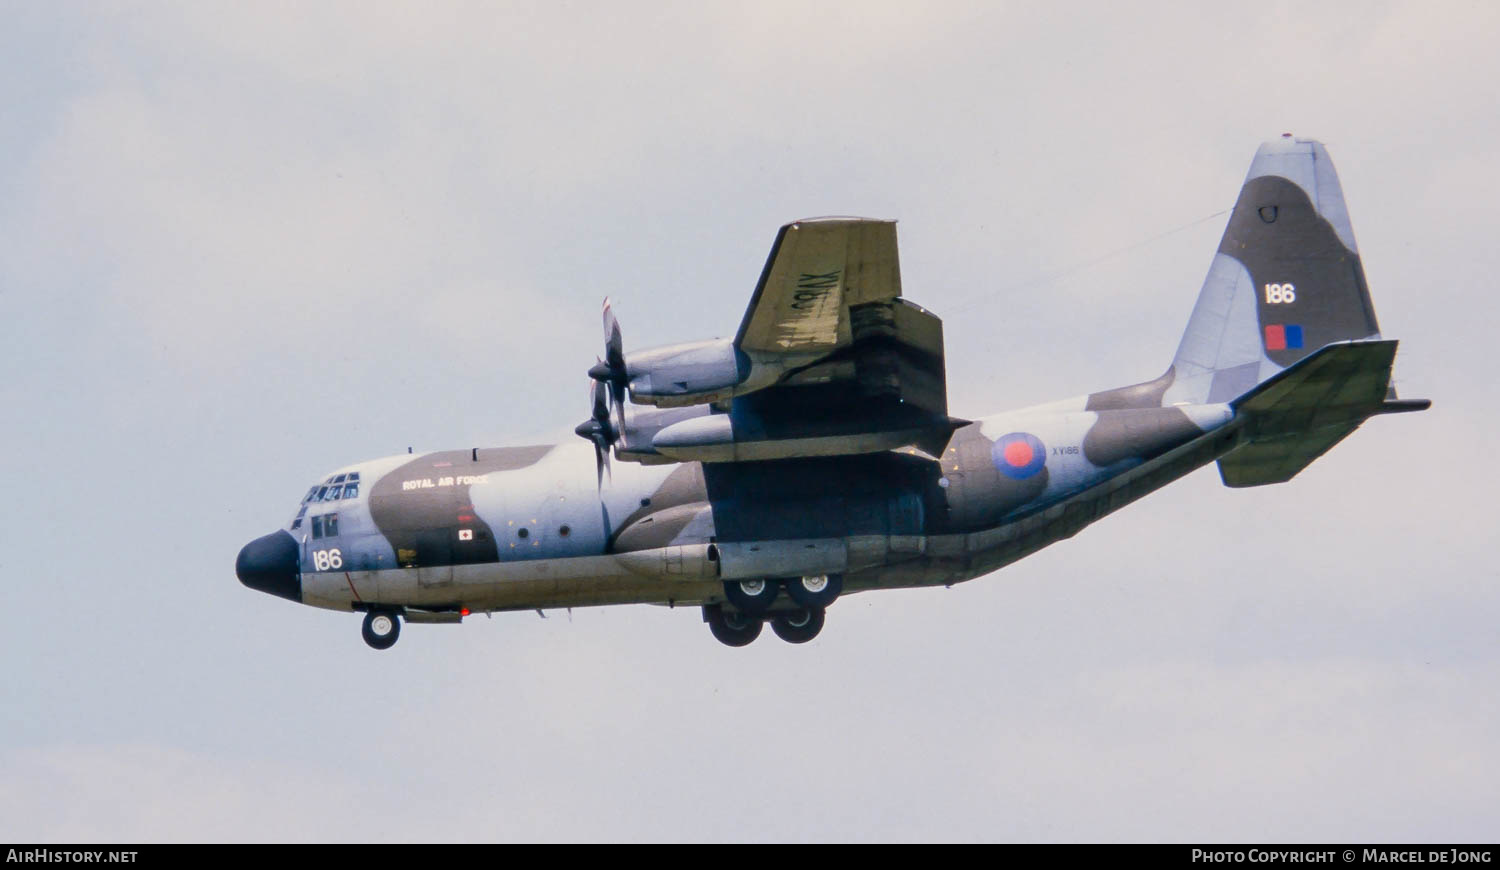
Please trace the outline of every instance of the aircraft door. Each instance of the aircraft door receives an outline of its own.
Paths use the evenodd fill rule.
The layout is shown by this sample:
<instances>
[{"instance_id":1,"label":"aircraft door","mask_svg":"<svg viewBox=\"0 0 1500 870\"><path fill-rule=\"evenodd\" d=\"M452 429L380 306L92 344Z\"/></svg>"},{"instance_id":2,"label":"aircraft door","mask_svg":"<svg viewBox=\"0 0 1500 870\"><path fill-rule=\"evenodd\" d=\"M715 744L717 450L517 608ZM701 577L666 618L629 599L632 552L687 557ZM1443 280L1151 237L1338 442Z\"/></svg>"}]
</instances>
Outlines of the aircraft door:
<instances>
[{"instance_id":1,"label":"aircraft door","mask_svg":"<svg viewBox=\"0 0 1500 870\"><path fill-rule=\"evenodd\" d=\"M450 585L453 579L452 571L453 553L449 530L445 528L424 530L418 538L416 560L418 569L417 576L419 586L426 588Z\"/></svg>"},{"instance_id":2,"label":"aircraft door","mask_svg":"<svg viewBox=\"0 0 1500 870\"><path fill-rule=\"evenodd\" d=\"M889 499L889 521L890 549L894 552L920 552L922 548L925 516L924 505L920 494L913 492L903 492Z\"/></svg>"}]
</instances>

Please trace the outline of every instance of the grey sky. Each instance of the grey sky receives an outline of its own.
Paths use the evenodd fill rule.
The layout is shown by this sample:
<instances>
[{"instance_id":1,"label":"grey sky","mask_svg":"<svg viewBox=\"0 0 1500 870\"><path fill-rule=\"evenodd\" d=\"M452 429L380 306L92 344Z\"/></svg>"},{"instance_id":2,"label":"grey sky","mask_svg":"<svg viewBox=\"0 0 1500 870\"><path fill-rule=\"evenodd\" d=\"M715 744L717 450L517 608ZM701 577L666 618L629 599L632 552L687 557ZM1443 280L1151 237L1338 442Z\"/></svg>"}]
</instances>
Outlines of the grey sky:
<instances>
[{"instance_id":1,"label":"grey sky","mask_svg":"<svg viewBox=\"0 0 1500 870\"><path fill-rule=\"evenodd\" d=\"M0 40L0 354L4 632L0 639L0 838L48 840L982 839L1495 840L1500 799L1500 596L1494 564L1496 203L1500 200L1500 73L1492 49L1500 8L1488 3L1177 5L757 4L5 4ZM1015 567L954 589L866 594L840 601L815 644L719 647L693 612L635 606L412 627L388 654L365 648L355 620L245 590L231 570L237 548L285 520L308 483L334 466L387 453L562 438L587 412L585 371L599 351L598 302L612 294L630 347L726 334L736 326L778 224L829 212L899 218L906 295L946 318L951 409L967 417L1155 377L1171 357L1225 218L1257 143L1286 131L1326 141L1340 172L1383 332L1402 341L1399 389L1437 402L1427 415L1375 420L1289 485L1231 492L1207 469Z\"/></svg>"}]
</instances>

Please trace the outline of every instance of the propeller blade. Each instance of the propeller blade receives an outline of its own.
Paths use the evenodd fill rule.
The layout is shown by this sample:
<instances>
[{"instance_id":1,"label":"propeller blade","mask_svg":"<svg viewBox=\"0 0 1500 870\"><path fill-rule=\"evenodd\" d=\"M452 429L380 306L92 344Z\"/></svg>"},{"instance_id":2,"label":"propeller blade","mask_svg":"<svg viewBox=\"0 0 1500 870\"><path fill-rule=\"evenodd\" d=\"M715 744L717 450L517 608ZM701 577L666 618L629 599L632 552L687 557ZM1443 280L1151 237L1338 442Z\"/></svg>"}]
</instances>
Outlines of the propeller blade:
<instances>
[{"instance_id":1,"label":"propeller blade","mask_svg":"<svg viewBox=\"0 0 1500 870\"><path fill-rule=\"evenodd\" d=\"M603 305L603 328L605 344L605 361L612 376L616 379L623 380L625 373L625 363L623 349L623 341L619 323L613 312L611 300L607 296Z\"/></svg>"},{"instance_id":2,"label":"propeller blade","mask_svg":"<svg viewBox=\"0 0 1500 870\"><path fill-rule=\"evenodd\" d=\"M607 457L608 445L598 438L594 438L593 443L595 448L596 464L596 488L601 491L606 467L608 463Z\"/></svg>"},{"instance_id":3,"label":"propeller blade","mask_svg":"<svg viewBox=\"0 0 1500 870\"><path fill-rule=\"evenodd\" d=\"M591 385L592 419L606 424L610 418L610 412L608 404L609 395L608 388L604 382L596 380Z\"/></svg>"}]
</instances>

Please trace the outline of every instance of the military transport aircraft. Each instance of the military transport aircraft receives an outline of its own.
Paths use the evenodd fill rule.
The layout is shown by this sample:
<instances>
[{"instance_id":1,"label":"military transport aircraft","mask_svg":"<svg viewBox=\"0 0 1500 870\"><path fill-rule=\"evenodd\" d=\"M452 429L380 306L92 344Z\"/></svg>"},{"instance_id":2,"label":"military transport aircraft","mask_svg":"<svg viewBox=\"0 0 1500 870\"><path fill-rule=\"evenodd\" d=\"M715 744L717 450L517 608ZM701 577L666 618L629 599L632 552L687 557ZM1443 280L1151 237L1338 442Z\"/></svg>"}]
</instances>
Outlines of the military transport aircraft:
<instances>
[{"instance_id":1,"label":"military transport aircraft","mask_svg":"<svg viewBox=\"0 0 1500 870\"><path fill-rule=\"evenodd\" d=\"M310 485L287 525L244 546L235 568L244 585L307 605L363 613L363 639L379 650L396 643L402 623L457 623L470 613L633 603L697 606L715 638L733 647L751 643L767 621L782 639L800 644L816 637L839 596L869 590L954 584L987 574L1059 540L1169 482L1215 460L1226 486L1246 487L1287 481L1374 415L1426 409L1429 401L1398 399L1390 381L1397 343L1380 335L1338 179L1322 143L1285 136L1258 149L1173 360L1152 380L970 421L948 413L941 320L903 297L894 221L841 217L800 220L781 227L736 336L627 353L610 303L604 302L604 356L590 369L592 413L567 443L398 455L343 467Z\"/></svg>"}]
</instances>

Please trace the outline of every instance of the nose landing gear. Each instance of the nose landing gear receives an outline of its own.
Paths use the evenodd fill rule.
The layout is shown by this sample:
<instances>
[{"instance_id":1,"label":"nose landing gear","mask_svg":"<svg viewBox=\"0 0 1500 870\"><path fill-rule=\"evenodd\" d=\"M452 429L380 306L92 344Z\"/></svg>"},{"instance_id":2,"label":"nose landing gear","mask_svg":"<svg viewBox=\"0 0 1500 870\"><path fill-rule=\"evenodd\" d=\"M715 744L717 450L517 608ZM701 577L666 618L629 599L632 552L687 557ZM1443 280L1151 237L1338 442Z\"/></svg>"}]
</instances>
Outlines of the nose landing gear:
<instances>
[{"instance_id":1,"label":"nose landing gear","mask_svg":"<svg viewBox=\"0 0 1500 870\"><path fill-rule=\"evenodd\" d=\"M363 638L368 645L377 650L387 649L396 643L400 634L400 618L393 612L371 610L367 612L363 622L362 633Z\"/></svg>"}]
</instances>

